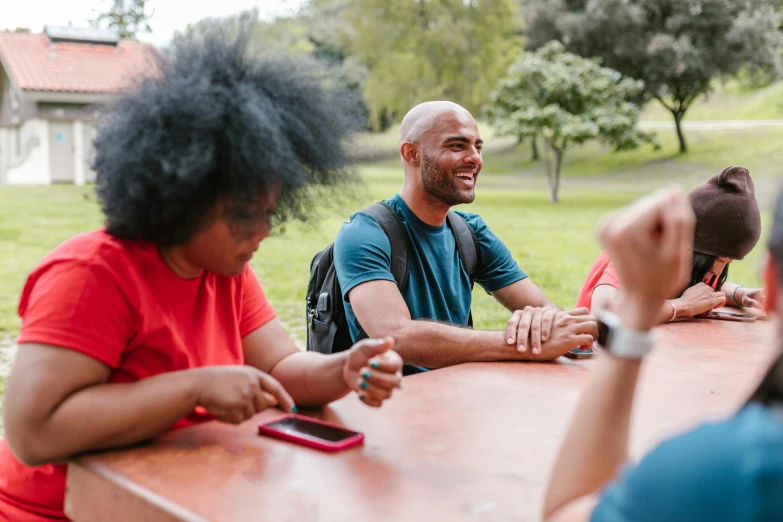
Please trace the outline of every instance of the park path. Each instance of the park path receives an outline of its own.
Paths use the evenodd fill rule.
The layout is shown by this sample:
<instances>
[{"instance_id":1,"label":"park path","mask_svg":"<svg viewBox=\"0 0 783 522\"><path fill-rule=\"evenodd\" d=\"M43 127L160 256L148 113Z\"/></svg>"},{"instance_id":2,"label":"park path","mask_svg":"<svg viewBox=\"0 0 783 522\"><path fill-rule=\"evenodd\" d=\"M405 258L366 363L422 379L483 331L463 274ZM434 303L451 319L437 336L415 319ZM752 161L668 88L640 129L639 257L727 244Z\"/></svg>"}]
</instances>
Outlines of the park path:
<instances>
[{"instance_id":1,"label":"park path","mask_svg":"<svg viewBox=\"0 0 783 522\"><path fill-rule=\"evenodd\" d=\"M683 130L723 130L749 128L778 127L783 127L783 120L687 120L682 123ZM671 120L644 120L639 122L639 127L643 129L655 129L674 128L674 122Z\"/></svg>"}]
</instances>

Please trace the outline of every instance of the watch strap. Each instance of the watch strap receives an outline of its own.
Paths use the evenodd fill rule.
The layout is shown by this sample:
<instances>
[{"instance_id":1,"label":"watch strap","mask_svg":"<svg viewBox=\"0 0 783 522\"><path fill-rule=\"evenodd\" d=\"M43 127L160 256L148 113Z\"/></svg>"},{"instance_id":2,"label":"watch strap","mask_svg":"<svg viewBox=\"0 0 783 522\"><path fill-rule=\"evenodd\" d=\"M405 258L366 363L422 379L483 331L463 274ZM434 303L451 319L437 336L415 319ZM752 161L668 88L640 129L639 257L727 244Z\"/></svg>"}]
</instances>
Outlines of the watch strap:
<instances>
[{"instance_id":1,"label":"watch strap","mask_svg":"<svg viewBox=\"0 0 783 522\"><path fill-rule=\"evenodd\" d=\"M631 329L623 325L619 317L610 313L603 313L598 317L599 325L599 336L598 343L610 354L617 357L629 359L640 359L650 352L655 344L656 336L653 331L643 332Z\"/></svg>"}]
</instances>

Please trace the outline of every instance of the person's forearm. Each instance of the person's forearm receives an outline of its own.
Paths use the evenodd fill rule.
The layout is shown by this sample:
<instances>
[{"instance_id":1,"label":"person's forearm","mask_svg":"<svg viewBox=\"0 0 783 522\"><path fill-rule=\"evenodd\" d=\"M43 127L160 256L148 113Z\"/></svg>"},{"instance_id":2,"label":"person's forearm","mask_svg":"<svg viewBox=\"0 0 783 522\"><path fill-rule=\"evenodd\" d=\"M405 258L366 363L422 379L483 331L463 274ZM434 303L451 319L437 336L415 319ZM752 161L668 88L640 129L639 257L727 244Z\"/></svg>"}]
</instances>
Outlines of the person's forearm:
<instances>
[{"instance_id":1,"label":"person's forearm","mask_svg":"<svg viewBox=\"0 0 783 522\"><path fill-rule=\"evenodd\" d=\"M601 354L590 376L587 388L581 394L581 399L558 456L547 489L544 512L547 517L570 502L594 492L615 475L618 468L627 459L629 425L634 393L640 366L639 361L621 359Z\"/></svg>"},{"instance_id":2,"label":"person's forearm","mask_svg":"<svg viewBox=\"0 0 783 522\"><path fill-rule=\"evenodd\" d=\"M297 352L286 357L275 365L271 372L272 377L278 380L293 398L297 406L312 407L319 407L339 399L348 394L350 390L344 380L343 371L346 362L347 352L330 355L326 355L313 352Z\"/></svg>"},{"instance_id":3,"label":"person's forearm","mask_svg":"<svg viewBox=\"0 0 783 522\"><path fill-rule=\"evenodd\" d=\"M601 353L590 376L587 387L581 394L581 399L558 455L547 489L544 512L547 519L561 508L576 500L593 493L614 476L620 466L628 458L628 437L631 412L641 361L614 357L606 353ZM625 296L618 309L618 315L624 327L641 332L648 332L655 324L656 313L643 298Z\"/></svg>"},{"instance_id":4,"label":"person's forearm","mask_svg":"<svg viewBox=\"0 0 783 522\"><path fill-rule=\"evenodd\" d=\"M522 360L527 356L533 360L530 350L524 353L519 353L515 346L506 344L504 331L482 331L429 321L409 320L383 334L393 336L396 341L395 349L401 356L406 364L426 367L434 369L469 362L485 362L505 360Z\"/></svg>"},{"instance_id":5,"label":"person's forearm","mask_svg":"<svg viewBox=\"0 0 783 522\"><path fill-rule=\"evenodd\" d=\"M725 293L726 297L726 306L729 306L737 308L741 308L743 307L741 303L737 303L734 298L735 292L741 285L727 281L721 287L720 291Z\"/></svg>"},{"instance_id":6,"label":"person's forearm","mask_svg":"<svg viewBox=\"0 0 783 522\"><path fill-rule=\"evenodd\" d=\"M526 277L499 289L492 291L491 294L499 303L513 313L518 310L522 310L529 306L532 307L549 307L560 310L529 278Z\"/></svg>"},{"instance_id":7,"label":"person's forearm","mask_svg":"<svg viewBox=\"0 0 783 522\"><path fill-rule=\"evenodd\" d=\"M159 375L131 383L110 383L91 386L72 394L44 419L32 420L22 427L22 433L15 437L8 438L22 442L11 446L22 460L31 466L65 459L81 452L125 446L147 440L165 431L180 419L191 413L197 404L197 392L193 380L193 369Z\"/></svg>"},{"instance_id":8,"label":"person's forearm","mask_svg":"<svg viewBox=\"0 0 783 522\"><path fill-rule=\"evenodd\" d=\"M658 318L657 324L662 324L670 322L675 315L671 306L674 305L676 312L675 320L690 318L695 315L692 305L681 298L673 299L663 302Z\"/></svg>"},{"instance_id":9,"label":"person's forearm","mask_svg":"<svg viewBox=\"0 0 783 522\"><path fill-rule=\"evenodd\" d=\"M663 324L672 321L673 319L687 317L687 311L684 305L676 300L664 301L657 319L657 324Z\"/></svg>"},{"instance_id":10,"label":"person's forearm","mask_svg":"<svg viewBox=\"0 0 783 522\"><path fill-rule=\"evenodd\" d=\"M593 314L598 316L604 311L618 313L618 304L622 299L622 291L618 288L607 285L601 285L594 290L591 306L591 310ZM675 319L687 318L693 316L693 310L691 305L682 298L677 298L663 302L659 312L656 317L656 324L662 324L667 323Z\"/></svg>"}]
</instances>

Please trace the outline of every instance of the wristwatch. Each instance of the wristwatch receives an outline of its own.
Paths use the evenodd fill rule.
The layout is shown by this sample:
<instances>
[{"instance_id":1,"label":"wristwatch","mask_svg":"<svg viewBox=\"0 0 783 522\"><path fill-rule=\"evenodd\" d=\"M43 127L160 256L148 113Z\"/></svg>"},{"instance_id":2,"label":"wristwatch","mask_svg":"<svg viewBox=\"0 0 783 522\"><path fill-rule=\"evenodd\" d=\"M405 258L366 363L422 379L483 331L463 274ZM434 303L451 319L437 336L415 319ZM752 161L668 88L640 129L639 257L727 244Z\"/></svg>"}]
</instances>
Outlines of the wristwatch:
<instances>
[{"instance_id":1,"label":"wristwatch","mask_svg":"<svg viewBox=\"0 0 783 522\"><path fill-rule=\"evenodd\" d=\"M618 316L609 312L603 312L597 317L598 331L598 343L605 351L614 356L629 359L640 359L652 350L656 337L653 332L642 332L625 327Z\"/></svg>"}]
</instances>

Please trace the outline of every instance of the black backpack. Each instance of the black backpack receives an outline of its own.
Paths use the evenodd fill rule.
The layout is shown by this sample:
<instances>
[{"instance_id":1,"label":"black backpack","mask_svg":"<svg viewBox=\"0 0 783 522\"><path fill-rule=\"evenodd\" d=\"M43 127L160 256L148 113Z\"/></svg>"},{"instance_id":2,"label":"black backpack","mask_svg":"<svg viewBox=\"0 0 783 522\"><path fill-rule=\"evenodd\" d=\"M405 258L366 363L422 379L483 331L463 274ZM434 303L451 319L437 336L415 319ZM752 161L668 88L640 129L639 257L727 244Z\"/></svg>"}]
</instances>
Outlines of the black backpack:
<instances>
[{"instance_id":1,"label":"black backpack","mask_svg":"<svg viewBox=\"0 0 783 522\"><path fill-rule=\"evenodd\" d=\"M310 277L306 297L307 350L328 354L344 351L351 347L353 343L350 334L343 303L342 293L335 269L333 253L334 243L314 256L310 266ZM409 275L409 260L410 240L396 211L384 201L371 205L362 211L376 218L379 224L388 237L391 245L391 271L401 293L406 287ZM478 241L472 229L461 216L449 210L447 218L453 232L462 263L470 279L472 289L476 271L480 263L480 251ZM362 329L357 340L368 337ZM469 316L468 326L472 327L472 312Z\"/></svg>"}]
</instances>

